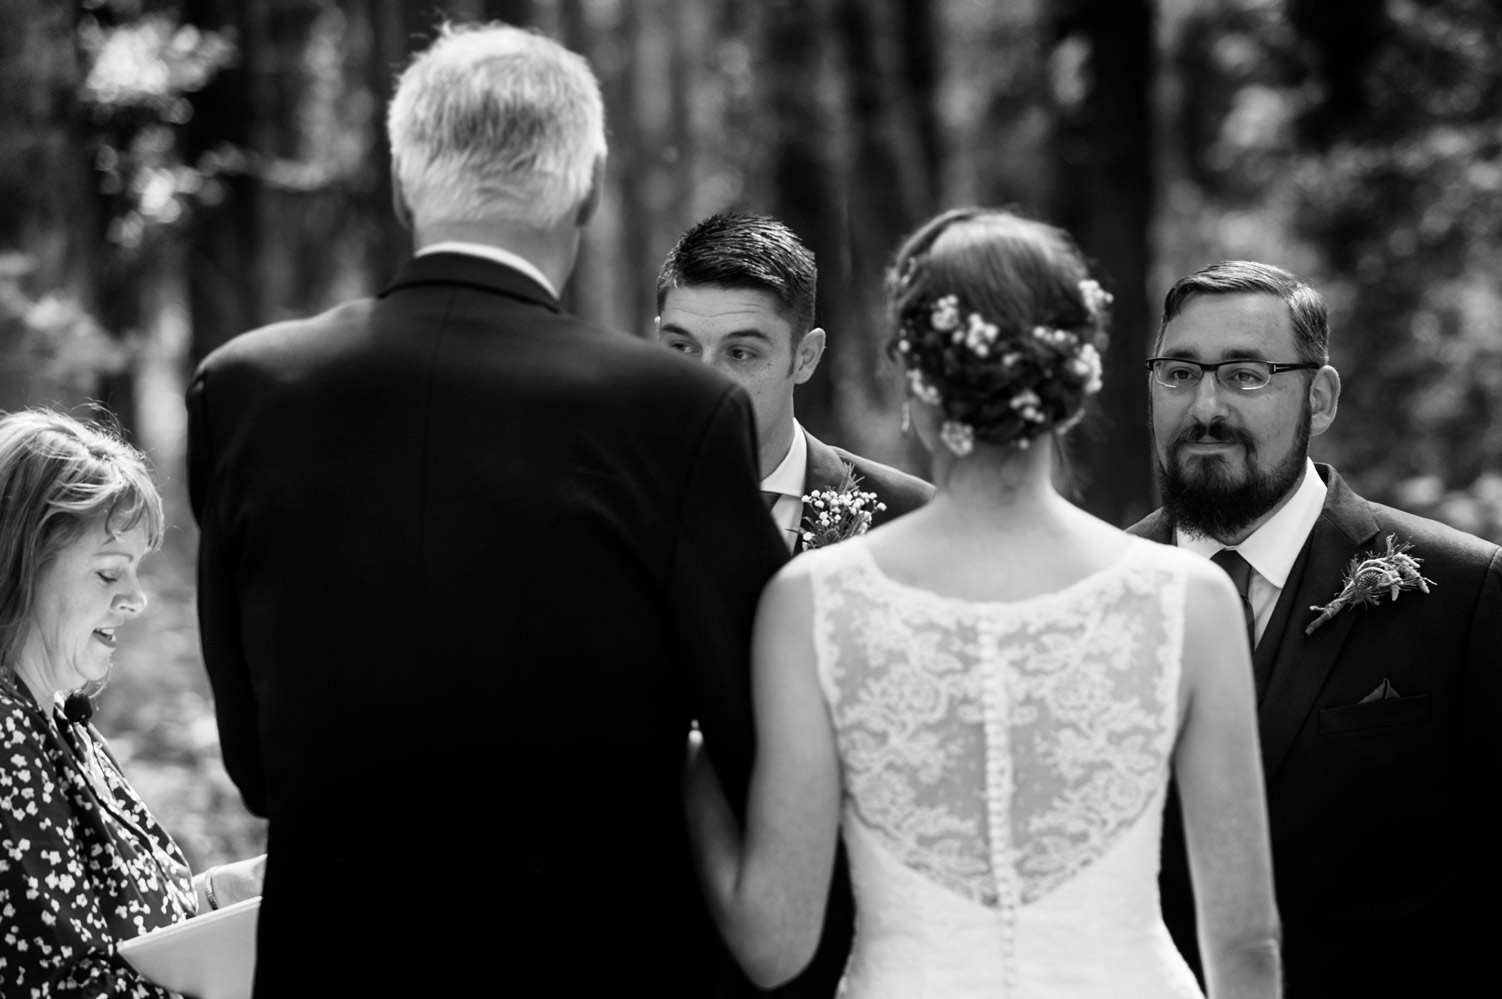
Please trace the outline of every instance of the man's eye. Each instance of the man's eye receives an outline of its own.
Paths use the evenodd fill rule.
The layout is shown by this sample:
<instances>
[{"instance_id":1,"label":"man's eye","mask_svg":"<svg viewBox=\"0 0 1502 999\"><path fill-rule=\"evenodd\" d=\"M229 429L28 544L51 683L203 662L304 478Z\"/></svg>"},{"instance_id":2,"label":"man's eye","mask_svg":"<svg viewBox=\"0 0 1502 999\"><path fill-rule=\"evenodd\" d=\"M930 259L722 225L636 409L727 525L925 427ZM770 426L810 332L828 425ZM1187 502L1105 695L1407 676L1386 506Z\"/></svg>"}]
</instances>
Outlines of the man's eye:
<instances>
[{"instance_id":1,"label":"man's eye","mask_svg":"<svg viewBox=\"0 0 1502 999\"><path fill-rule=\"evenodd\" d=\"M1261 381L1260 375L1254 368L1248 367L1236 367L1231 369L1229 373L1231 380L1237 384L1255 384Z\"/></svg>"},{"instance_id":2,"label":"man's eye","mask_svg":"<svg viewBox=\"0 0 1502 999\"><path fill-rule=\"evenodd\" d=\"M1178 381L1187 381L1192 380L1195 376L1195 372L1192 368L1181 365L1167 367L1166 372L1167 377L1171 380Z\"/></svg>"},{"instance_id":3,"label":"man's eye","mask_svg":"<svg viewBox=\"0 0 1502 999\"><path fill-rule=\"evenodd\" d=\"M727 352L731 358L740 361L751 360L756 357L755 353L745 348L734 348Z\"/></svg>"},{"instance_id":4,"label":"man's eye","mask_svg":"<svg viewBox=\"0 0 1502 999\"><path fill-rule=\"evenodd\" d=\"M684 341L669 341L668 346L672 349L681 352L688 353L692 353L694 349L692 344Z\"/></svg>"}]
</instances>

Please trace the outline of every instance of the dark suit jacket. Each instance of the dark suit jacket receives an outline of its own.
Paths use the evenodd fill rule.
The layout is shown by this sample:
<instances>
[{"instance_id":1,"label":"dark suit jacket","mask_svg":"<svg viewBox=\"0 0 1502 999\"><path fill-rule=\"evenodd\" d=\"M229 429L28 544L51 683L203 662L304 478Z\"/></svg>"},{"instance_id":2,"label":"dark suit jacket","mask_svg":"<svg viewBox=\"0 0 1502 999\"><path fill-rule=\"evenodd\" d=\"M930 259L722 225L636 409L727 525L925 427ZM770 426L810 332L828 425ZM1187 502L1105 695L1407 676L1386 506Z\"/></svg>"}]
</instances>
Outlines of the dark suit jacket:
<instances>
[{"instance_id":1,"label":"dark suit jacket","mask_svg":"<svg viewBox=\"0 0 1502 999\"><path fill-rule=\"evenodd\" d=\"M1502 742L1491 732L1502 703L1502 549L1440 524L1361 499L1327 465L1318 467L1329 488L1324 509L1295 565L1253 658L1271 674L1258 711L1278 902L1283 928L1284 970L1289 999L1499 993L1494 949L1502 933L1502 855L1498 848L1502 794ZM1306 637L1312 606L1327 604L1341 588L1348 563L1358 553L1384 550L1387 535L1412 543L1423 574L1436 582L1430 593L1404 592L1399 600L1341 613ZM1160 882L1165 918L1181 949L1197 964L1191 894L1176 800L1170 801ZM1129 530L1151 540L1173 543L1172 526L1160 509ZM1399 696L1361 703L1386 680Z\"/></svg>"},{"instance_id":2,"label":"dark suit jacket","mask_svg":"<svg viewBox=\"0 0 1502 999\"><path fill-rule=\"evenodd\" d=\"M261 919L257 996L556 994L609 995L631 982L666 996L701 995L716 944L689 867L679 784L689 719L699 719L732 797L743 801L753 744L748 679L749 632L760 588L788 557L759 496L750 400L726 379L637 339L563 315L554 299L521 273L473 256L438 254L412 259L382 296L240 336L205 359L189 391L191 499L201 528L199 615L227 768L253 811L270 817L269 864Z\"/></svg>"},{"instance_id":3,"label":"dark suit jacket","mask_svg":"<svg viewBox=\"0 0 1502 999\"><path fill-rule=\"evenodd\" d=\"M805 492L838 488L845 474L845 465L853 465L860 480L857 488L873 492L887 507L872 516L872 528L914 510L934 496L934 487L922 479L891 467L825 444L805 431L808 447L805 484ZM794 980L776 991L781 999L829 999L834 995L848 959L854 932L854 903L844 851L841 845L833 873L824 926L819 946L808 967ZM796 547L802 551L801 539Z\"/></svg>"}]
</instances>

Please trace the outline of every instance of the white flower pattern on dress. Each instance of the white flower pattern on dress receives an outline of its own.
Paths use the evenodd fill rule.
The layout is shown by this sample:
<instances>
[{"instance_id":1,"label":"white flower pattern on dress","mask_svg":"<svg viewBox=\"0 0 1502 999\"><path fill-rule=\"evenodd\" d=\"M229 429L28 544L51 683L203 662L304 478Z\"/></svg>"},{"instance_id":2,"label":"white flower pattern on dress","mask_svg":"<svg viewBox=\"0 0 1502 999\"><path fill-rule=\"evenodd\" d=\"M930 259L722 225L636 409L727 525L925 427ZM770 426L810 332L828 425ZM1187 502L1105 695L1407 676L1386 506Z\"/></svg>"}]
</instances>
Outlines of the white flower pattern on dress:
<instances>
[{"instance_id":1,"label":"white flower pattern on dress","mask_svg":"<svg viewBox=\"0 0 1502 999\"><path fill-rule=\"evenodd\" d=\"M1105 853L1155 803L1166 784L1178 717L1178 682L1184 595L1182 566L1135 554L1056 593L1011 603L967 602L904 586L883 576L862 540L819 552L813 577L818 668L837 734L847 808L907 867L965 897L1000 910L1033 903L1065 883Z\"/></svg>"},{"instance_id":2,"label":"white flower pattern on dress","mask_svg":"<svg viewBox=\"0 0 1502 999\"><path fill-rule=\"evenodd\" d=\"M27 695L0 687L0 996L31 999L65 996L118 996L133 999L166 999L176 994L147 982L114 951L117 941L184 920L195 912L196 902L184 856L127 782L98 733L90 727L69 723L58 713L56 731ZM98 786L78 760L98 763Z\"/></svg>"}]
</instances>

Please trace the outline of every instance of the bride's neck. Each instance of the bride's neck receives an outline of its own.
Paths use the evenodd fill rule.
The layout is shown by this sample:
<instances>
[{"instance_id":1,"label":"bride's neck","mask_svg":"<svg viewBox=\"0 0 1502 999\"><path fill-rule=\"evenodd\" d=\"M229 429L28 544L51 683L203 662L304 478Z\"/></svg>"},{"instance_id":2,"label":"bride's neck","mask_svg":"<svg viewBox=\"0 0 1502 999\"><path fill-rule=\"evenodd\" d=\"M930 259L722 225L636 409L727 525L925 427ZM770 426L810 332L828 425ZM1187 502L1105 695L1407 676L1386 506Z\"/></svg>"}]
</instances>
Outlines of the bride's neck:
<instances>
[{"instance_id":1,"label":"bride's neck","mask_svg":"<svg viewBox=\"0 0 1502 999\"><path fill-rule=\"evenodd\" d=\"M964 459L944 454L933 471L942 497L958 511L972 512L985 522L1016 524L1027 519L1029 512L1042 513L1061 500L1052 482L1053 462L1053 439L1045 434L1025 449L980 446ZM1008 516L999 520L996 515L1004 510Z\"/></svg>"}]
</instances>

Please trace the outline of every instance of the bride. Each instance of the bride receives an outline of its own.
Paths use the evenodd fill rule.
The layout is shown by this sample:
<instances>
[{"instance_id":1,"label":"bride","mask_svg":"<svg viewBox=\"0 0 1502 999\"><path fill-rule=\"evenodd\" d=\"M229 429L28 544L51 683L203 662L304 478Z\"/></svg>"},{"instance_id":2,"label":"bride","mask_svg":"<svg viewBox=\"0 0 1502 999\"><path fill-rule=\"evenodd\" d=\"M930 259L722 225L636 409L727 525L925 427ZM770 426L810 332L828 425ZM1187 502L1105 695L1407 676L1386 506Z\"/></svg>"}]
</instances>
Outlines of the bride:
<instances>
[{"instance_id":1,"label":"bride","mask_svg":"<svg viewBox=\"0 0 1502 999\"><path fill-rule=\"evenodd\" d=\"M934 455L935 500L883 529L794 559L763 593L755 627L753 678L759 749L743 827L705 758L715 747L693 743L687 777L690 829L702 883L722 933L752 980L769 987L796 975L815 950L839 832L846 842L857 907L856 939L840 992L848 997L1089 996L1177 997L1201 994L1160 919L1156 881L1163 805L1171 769L1183 802L1210 996L1277 996L1280 958L1249 660L1238 597L1221 569L1176 549L1132 538L1065 501L1052 485L1055 437L1075 422L1100 380L1099 341L1108 303L1065 232L1003 211L964 209L941 214L914 233L899 251L889 279L896 351L907 369L912 426Z\"/></svg>"}]
</instances>

